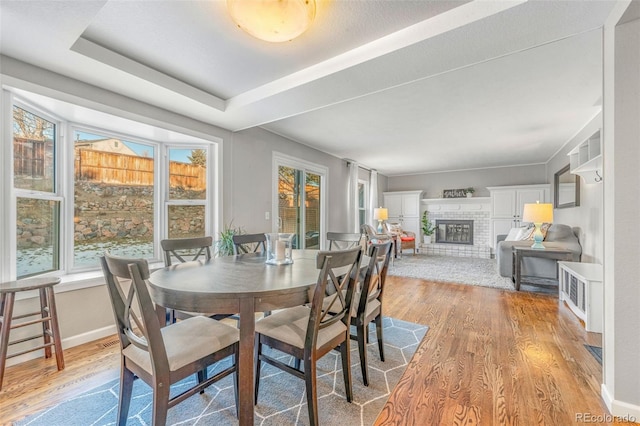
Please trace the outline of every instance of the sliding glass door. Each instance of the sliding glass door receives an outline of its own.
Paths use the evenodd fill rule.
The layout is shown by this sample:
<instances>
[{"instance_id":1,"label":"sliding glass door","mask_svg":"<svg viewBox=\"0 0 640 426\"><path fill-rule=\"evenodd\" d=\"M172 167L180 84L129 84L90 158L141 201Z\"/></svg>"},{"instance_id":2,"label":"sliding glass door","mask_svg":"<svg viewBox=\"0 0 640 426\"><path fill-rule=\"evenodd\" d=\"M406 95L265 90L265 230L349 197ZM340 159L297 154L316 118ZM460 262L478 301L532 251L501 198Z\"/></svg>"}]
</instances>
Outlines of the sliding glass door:
<instances>
[{"instance_id":1,"label":"sliding glass door","mask_svg":"<svg viewBox=\"0 0 640 426\"><path fill-rule=\"evenodd\" d=\"M278 232L291 233L295 234L294 239L294 248L319 249L323 240L322 236L324 232L323 218L324 204L324 182L326 173L320 166L312 165L294 159L277 156L274 165L277 171L276 191L277 195L277 204L276 223Z\"/></svg>"}]
</instances>

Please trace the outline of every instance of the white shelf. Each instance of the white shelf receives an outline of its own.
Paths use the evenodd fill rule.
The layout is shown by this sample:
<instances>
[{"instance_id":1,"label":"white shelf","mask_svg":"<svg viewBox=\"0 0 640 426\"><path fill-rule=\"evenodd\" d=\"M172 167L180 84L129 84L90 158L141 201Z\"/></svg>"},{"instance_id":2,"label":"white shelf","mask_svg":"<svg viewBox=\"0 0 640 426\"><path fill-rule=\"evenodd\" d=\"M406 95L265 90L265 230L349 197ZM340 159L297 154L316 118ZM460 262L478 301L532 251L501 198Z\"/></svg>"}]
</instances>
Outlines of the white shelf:
<instances>
[{"instance_id":1,"label":"white shelf","mask_svg":"<svg viewBox=\"0 0 640 426\"><path fill-rule=\"evenodd\" d=\"M588 139L584 141L567 154L570 158L570 173L580 175L585 181L585 183L597 183L602 181L602 164L601 141L601 132L599 130Z\"/></svg>"}]
</instances>

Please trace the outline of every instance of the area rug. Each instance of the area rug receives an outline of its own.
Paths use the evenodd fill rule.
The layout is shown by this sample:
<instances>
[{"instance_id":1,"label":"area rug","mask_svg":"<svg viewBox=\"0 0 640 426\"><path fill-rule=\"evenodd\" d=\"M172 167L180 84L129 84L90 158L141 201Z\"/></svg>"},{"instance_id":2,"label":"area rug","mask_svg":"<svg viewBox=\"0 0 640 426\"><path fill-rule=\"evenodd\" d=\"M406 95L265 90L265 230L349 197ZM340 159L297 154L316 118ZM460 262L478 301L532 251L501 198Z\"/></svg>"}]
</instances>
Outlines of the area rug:
<instances>
[{"instance_id":1,"label":"area rug","mask_svg":"<svg viewBox=\"0 0 640 426\"><path fill-rule=\"evenodd\" d=\"M592 354L593 357L597 360L600 365L602 365L602 348L600 347L584 344L586 345L584 345L588 352Z\"/></svg>"},{"instance_id":2,"label":"area rug","mask_svg":"<svg viewBox=\"0 0 640 426\"><path fill-rule=\"evenodd\" d=\"M346 402L340 355L334 350L319 360L317 372L319 420L322 425L372 425L427 331L429 327L386 317L383 322L385 347L385 362L380 362L374 325L370 326L370 341L368 345L369 386L365 387L362 382L357 344L352 340L351 349L353 394L353 403ZM259 398L256 408L255 425L309 425L304 381L264 363L262 369ZM115 380L55 406L17 422L16 425L63 425L68 426L111 425L116 422L119 381ZM206 389L204 394L195 395L168 410L168 425L237 425L232 378L228 377ZM135 380L127 425L151 425L152 391L142 380ZM172 395L195 381L193 376L172 387ZM224 367L224 360L221 365L211 367L210 373ZM287 356L281 353L280 358L286 360Z\"/></svg>"},{"instance_id":3,"label":"area rug","mask_svg":"<svg viewBox=\"0 0 640 426\"><path fill-rule=\"evenodd\" d=\"M388 275L423 279L431 281L447 282L507 289L514 289L511 279L500 276L497 272L496 259L424 255L420 254L415 256L407 255L395 260L389 268Z\"/></svg>"}]
</instances>

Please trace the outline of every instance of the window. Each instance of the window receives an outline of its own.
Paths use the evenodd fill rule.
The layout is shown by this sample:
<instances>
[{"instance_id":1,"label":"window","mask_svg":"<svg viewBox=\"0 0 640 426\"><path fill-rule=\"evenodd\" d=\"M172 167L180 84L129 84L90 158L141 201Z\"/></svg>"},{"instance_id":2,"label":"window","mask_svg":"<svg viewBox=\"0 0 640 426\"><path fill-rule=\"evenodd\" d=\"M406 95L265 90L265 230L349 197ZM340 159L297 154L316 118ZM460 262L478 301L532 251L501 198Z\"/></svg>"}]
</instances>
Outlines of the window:
<instances>
[{"instance_id":1,"label":"window","mask_svg":"<svg viewBox=\"0 0 640 426\"><path fill-rule=\"evenodd\" d=\"M184 238L205 236L205 225L207 190L207 150L202 148L190 149L169 147L168 152L169 194L167 202L167 234L169 238Z\"/></svg>"},{"instance_id":2,"label":"window","mask_svg":"<svg viewBox=\"0 0 640 426\"><path fill-rule=\"evenodd\" d=\"M31 102L17 98L12 92L4 91L10 114L2 118L10 123L12 142L0 145L5 165L14 173L2 177L13 187L12 191L0 192L0 198L10 206L6 211L7 220L1 231L5 237L0 252L9 254L1 259L3 279L15 279L47 273L62 274L99 269L99 255L108 250L117 255L146 258L151 261L160 261L160 239L214 235L213 183L217 152L213 142L76 106L49 99L48 108L73 115L90 117L93 126L68 122L44 111L34 104L41 98ZM139 135L154 135L154 140ZM94 127L97 122L105 127Z\"/></svg>"},{"instance_id":3,"label":"window","mask_svg":"<svg viewBox=\"0 0 640 426\"><path fill-rule=\"evenodd\" d=\"M13 114L13 161L16 219L16 277L20 278L52 271L58 270L60 265L60 212L62 199L59 195L56 163L57 157L57 123L51 118L45 118L43 114L37 113L21 106L14 105L12 110Z\"/></svg>"},{"instance_id":4,"label":"window","mask_svg":"<svg viewBox=\"0 0 640 426\"><path fill-rule=\"evenodd\" d=\"M293 242L294 248L316 249L322 246L325 223L326 198L325 194L327 169L322 166L317 165L280 154L274 153L274 181L276 198L273 205L277 209L273 214L277 221L277 232L294 233Z\"/></svg>"},{"instance_id":5,"label":"window","mask_svg":"<svg viewBox=\"0 0 640 426\"><path fill-rule=\"evenodd\" d=\"M154 194L155 146L126 140L104 134L74 130L74 206L73 229L73 269L84 269L98 266L98 258L105 250L116 255L147 258L154 258Z\"/></svg>"},{"instance_id":6,"label":"window","mask_svg":"<svg viewBox=\"0 0 640 426\"><path fill-rule=\"evenodd\" d=\"M358 203L359 223L359 227L366 223L367 215L367 210L366 205L367 207L368 191L368 182L360 180L358 183Z\"/></svg>"}]
</instances>

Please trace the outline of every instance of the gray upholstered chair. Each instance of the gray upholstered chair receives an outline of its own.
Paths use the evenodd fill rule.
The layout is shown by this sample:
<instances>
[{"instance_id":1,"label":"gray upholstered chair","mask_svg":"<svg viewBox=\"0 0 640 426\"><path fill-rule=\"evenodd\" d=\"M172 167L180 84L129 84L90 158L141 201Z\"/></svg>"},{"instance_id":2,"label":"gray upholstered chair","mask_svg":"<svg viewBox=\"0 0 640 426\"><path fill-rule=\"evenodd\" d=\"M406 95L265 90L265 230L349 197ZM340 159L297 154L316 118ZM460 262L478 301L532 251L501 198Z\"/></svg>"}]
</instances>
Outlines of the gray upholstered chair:
<instances>
[{"instance_id":1,"label":"gray upholstered chair","mask_svg":"<svg viewBox=\"0 0 640 426\"><path fill-rule=\"evenodd\" d=\"M378 347L381 361L384 361L382 314L382 303L384 287L389 263L392 251L392 241L371 245L368 253L370 257L369 264L363 281L354 304L357 303L357 309L353 310L351 324L355 326L356 335L351 335L351 338L357 340L360 356L360 362L364 386L368 386L368 376L367 353L366 345L368 340L368 326L371 321L375 322Z\"/></svg>"},{"instance_id":2,"label":"gray upholstered chair","mask_svg":"<svg viewBox=\"0 0 640 426\"><path fill-rule=\"evenodd\" d=\"M306 385L309 419L310 425L318 425L316 370L316 361L339 345L340 349L347 401L352 402L352 390L349 343L350 339L351 304L357 284L362 251L360 247L340 251L320 251L317 257L317 265L320 270L317 284L314 290L310 306L301 306L285 309L256 322L256 375L255 398L257 403L259 391L261 363L266 362L289 373L305 380ZM263 344L303 361L303 371L285 364L280 360L263 353Z\"/></svg>"},{"instance_id":3,"label":"gray upholstered chair","mask_svg":"<svg viewBox=\"0 0 640 426\"><path fill-rule=\"evenodd\" d=\"M239 333L237 329L204 316L196 316L161 328L152 301L148 292L146 281L149 277L149 269L146 259L129 259L105 254L100 259L112 305L121 347L121 366L118 414L118 425L126 424L134 380L137 376L153 389L152 425L165 425L168 409L230 374L234 374L236 408L238 404L237 383L237 369L235 363L207 379L206 367L229 356L236 356L239 345ZM170 386L193 374L197 374L198 384L170 398ZM131 281L127 288L121 284L121 280ZM132 307L136 302L139 306L139 315Z\"/></svg>"}]
</instances>

